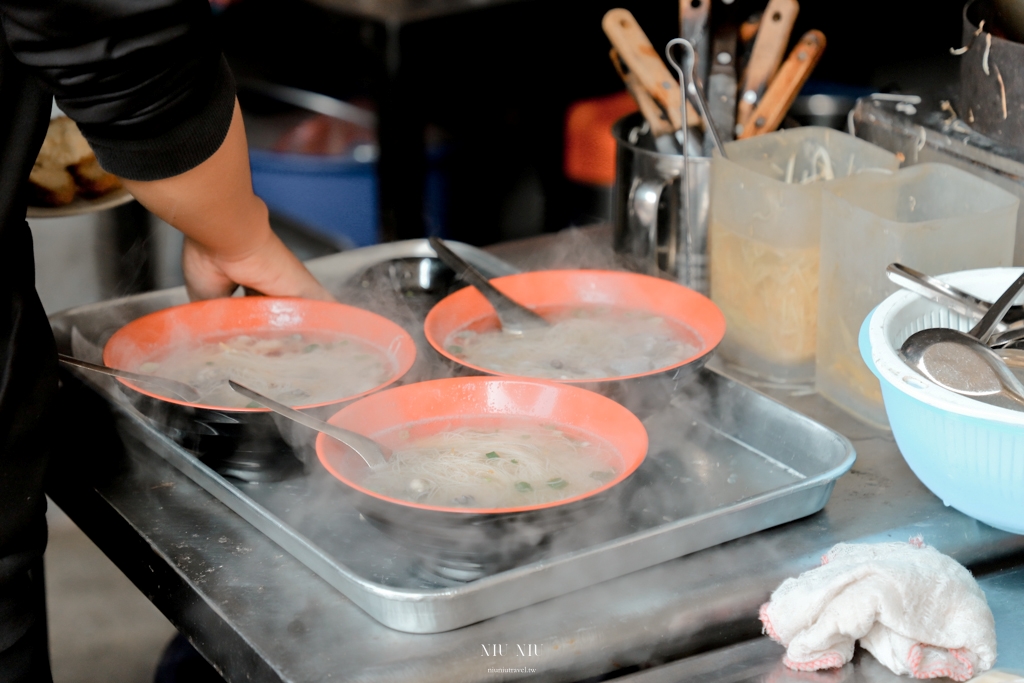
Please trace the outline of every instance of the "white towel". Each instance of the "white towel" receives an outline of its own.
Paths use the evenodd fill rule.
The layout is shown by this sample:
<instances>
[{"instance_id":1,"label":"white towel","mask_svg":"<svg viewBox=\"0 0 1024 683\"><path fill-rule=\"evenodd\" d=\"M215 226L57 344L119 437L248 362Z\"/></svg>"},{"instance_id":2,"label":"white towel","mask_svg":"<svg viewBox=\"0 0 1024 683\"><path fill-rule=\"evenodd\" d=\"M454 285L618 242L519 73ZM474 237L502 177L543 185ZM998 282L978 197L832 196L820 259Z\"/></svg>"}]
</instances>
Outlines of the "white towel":
<instances>
[{"instance_id":1,"label":"white towel","mask_svg":"<svg viewBox=\"0 0 1024 683\"><path fill-rule=\"evenodd\" d=\"M945 676L961 682L992 667L996 658L995 623L984 594L969 572L953 559L923 544L919 536L908 543L837 544L823 557L821 566L783 582L759 612L765 633L788 648L784 663L792 669L808 671L842 666L852 659L856 640L891 671L921 679Z\"/></svg>"}]
</instances>

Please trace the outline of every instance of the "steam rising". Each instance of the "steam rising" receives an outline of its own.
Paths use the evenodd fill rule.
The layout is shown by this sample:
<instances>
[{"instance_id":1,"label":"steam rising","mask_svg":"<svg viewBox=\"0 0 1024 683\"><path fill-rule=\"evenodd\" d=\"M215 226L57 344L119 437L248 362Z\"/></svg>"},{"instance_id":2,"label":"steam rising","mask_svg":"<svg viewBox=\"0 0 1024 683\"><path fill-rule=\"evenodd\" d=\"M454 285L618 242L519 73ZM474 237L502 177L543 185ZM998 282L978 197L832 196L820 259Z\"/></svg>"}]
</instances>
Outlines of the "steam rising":
<instances>
[{"instance_id":1,"label":"steam rising","mask_svg":"<svg viewBox=\"0 0 1024 683\"><path fill-rule=\"evenodd\" d=\"M431 588L455 584L514 566L581 551L644 530L664 527L791 482L800 472L783 467L728 434L737 426L729 422L735 408L711 392L696 370L691 368L623 383L587 386L617 400L644 420L651 441L648 457L638 471L573 523L553 530L524 523L511 535L492 538L508 550L497 563L476 563L468 555L432 557L421 548L408 548L400 536L372 522L355 508L359 496L333 479L317 462L313 445L316 435L306 428L264 413L251 423L241 424L238 415L181 414L179 407L141 402L138 396L111 383L104 386L121 400L133 403L188 448L200 443L221 443L201 456L214 469L229 461L237 470L239 458L298 462L281 483L237 483L240 490L360 576L384 585L406 588ZM341 302L369 309L399 324L415 338L419 357L402 383L454 376L467 371L442 358L426 343L421 321L434 302L462 285L432 259L412 258L375 265L362 272L347 271L324 281ZM570 229L515 264L527 269L581 267L617 270L619 262L603 233ZM87 360L100 360L104 339L129 319L165 304L167 299L146 295L132 306L117 307L121 321L92 314L90 330L71 330L73 354ZM600 561L580 565L577 585L589 584L589 570L597 580L616 574L616 562L637 562L629 553L603 553ZM310 411L324 419L338 409L332 407ZM500 257L509 252L499 246L494 253ZM327 263L315 272L329 271Z\"/></svg>"}]
</instances>

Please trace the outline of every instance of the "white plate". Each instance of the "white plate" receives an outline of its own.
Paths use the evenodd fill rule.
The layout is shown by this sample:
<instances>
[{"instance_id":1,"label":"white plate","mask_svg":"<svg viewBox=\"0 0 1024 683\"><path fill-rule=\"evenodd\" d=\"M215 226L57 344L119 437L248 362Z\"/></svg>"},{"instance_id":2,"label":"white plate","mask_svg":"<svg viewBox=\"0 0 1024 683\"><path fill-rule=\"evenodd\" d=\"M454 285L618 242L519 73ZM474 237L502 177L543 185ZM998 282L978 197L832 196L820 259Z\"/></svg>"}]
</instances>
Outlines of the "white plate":
<instances>
[{"instance_id":1,"label":"white plate","mask_svg":"<svg viewBox=\"0 0 1024 683\"><path fill-rule=\"evenodd\" d=\"M53 207L29 206L27 212L27 218L50 218L65 217L98 212L125 204L135 199L125 188L119 188L97 198L91 199L77 197L70 203L63 206Z\"/></svg>"}]
</instances>

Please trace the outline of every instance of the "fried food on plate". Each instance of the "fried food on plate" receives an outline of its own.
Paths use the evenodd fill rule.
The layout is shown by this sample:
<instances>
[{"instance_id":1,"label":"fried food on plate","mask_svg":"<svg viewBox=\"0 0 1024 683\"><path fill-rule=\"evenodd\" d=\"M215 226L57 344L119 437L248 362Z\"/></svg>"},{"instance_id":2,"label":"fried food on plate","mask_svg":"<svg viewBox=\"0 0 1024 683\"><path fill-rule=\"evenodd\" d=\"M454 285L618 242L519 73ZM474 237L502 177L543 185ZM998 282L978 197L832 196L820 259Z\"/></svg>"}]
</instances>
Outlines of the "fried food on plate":
<instances>
[{"instance_id":1,"label":"fried food on plate","mask_svg":"<svg viewBox=\"0 0 1024 683\"><path fill-rule=\"evenodd\" d=\"M50 121L46 136L30 175L30 204L45 206L61 206L71 203L76 195L88 198L96 198L122 186L118 178L102 169L87 142L74 122L69 117L58 117Z\"/></svg>"}]
</instances>

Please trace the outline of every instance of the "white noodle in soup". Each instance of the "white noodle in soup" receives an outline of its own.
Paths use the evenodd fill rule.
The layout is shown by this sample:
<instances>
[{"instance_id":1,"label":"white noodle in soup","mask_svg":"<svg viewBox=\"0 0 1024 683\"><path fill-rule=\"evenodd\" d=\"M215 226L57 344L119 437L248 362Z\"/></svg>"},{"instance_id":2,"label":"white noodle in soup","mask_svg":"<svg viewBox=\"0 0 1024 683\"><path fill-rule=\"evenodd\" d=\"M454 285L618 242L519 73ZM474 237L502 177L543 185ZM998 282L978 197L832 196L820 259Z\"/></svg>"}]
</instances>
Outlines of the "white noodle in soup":
<instances>
[{"instance_id":1,"label":"white noodle in soup","mask_svg":"<svg viewBox=\"0 0 1024 683\"><path fill-rule=\"evenodd\" d=\"M360 340L326 332L297 334L274 332L228 336L175 348L162 356L144 360L134 370L188 383L196 388L202 396L197 403L222 407L262 407L232 390L226 382L231 379L280 402L293 406L318 404L344 399L372 389L388 381L396 374L393 362L381 351Z\"/></svg>"},{"instance_id":2,"label":"white noodle in soup","mask_svg":"<svg viewBox=\"0 0 1024 683\"><path fill-rule=\"evenodd\" d=\"M623 468L621 458L615 449L600 438L554 425L538 426L533 422L506 423L499 429L463 427L416 438L404 430L375 438L394 447L386 467L368 474L360 483L363 487L389 497L435 506L494 509L537 505L579 496L602 486L617 477Z\"/></svg>"},{"instance_id":3,"label":"white noodle in soup","mask_svg":"<svg viewBox=\"0 0 1024 683\"><path fill-rule=\"evenodd\" d=\"M449 335L444 345L448 352L466 363L511 375L566 380L613 378L647 373L674 365L694 355L700 346L692 340L694 335L677 322L646 311L599 305L577 305L569 307L550 307L536 309L552 325L528 330L521 335L504 334L497 326L495 318L477 321Z\"/></svg>"}]
</instances>

